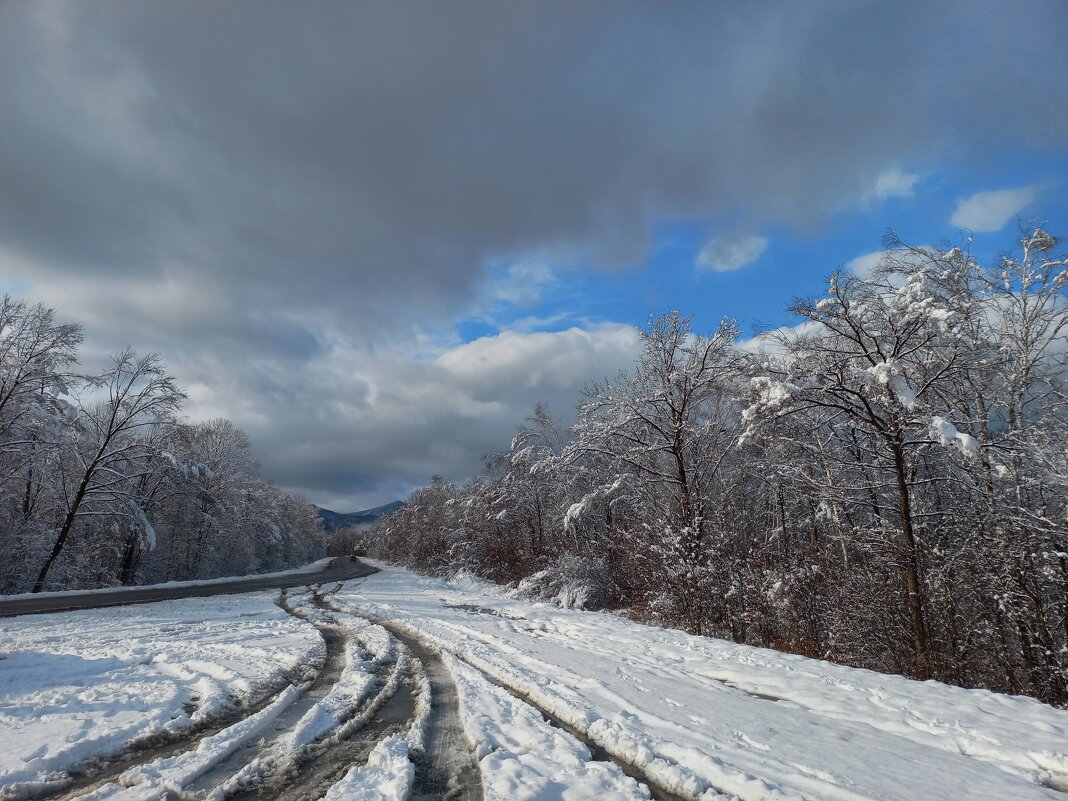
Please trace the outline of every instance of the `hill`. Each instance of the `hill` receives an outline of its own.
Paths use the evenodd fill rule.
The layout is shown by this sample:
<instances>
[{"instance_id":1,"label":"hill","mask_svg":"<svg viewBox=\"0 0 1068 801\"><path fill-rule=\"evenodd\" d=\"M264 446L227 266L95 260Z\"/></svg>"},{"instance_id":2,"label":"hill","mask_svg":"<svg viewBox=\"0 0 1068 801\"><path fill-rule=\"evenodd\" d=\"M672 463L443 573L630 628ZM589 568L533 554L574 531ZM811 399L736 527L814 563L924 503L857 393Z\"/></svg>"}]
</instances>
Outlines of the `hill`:
<instances>
[{"instance_id":1,"label":"hill","mask_svg":"<svg viewBox=\"0 0 1068 801\"><path fill-rule=\"evenodd\" d=\"M388 513L404 505L404 501L394 501L380 506L365 510L346 513L340 513L320 507L316 508L327 532L332 532L338 529L350 526L369 525Z\"/></svg>"}]
</instances>

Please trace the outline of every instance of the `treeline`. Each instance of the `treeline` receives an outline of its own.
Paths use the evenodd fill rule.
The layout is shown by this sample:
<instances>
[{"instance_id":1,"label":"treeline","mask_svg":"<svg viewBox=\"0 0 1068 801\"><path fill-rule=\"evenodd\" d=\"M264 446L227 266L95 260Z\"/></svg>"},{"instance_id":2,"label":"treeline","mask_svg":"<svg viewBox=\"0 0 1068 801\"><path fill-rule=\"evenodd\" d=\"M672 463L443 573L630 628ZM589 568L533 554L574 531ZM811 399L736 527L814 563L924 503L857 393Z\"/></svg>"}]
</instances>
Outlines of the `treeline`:
<instances>
[{"instance_id":1,"label":"treeline","mask_svg":"<svg viewBox=\"0 0 1068 801\"><path fill-rule=\"evenodd\" d=\"M588 387L573 427L564 433L540 405L506 450L488 457L485 475L456 486L438 477L382 522L372 550L377 556L441 576L464 570L564 603L624 610L637 619L877 670L1037 696L1053 703L1068 703L1068 409L1066 403L1067 264L1054 239L1042 229L1027 229L1011 253L983 266L964 248L916 248L889 234L885 259L869 274L834 273L825 295L791 304L800 324L744 342L730 321L708 336L695 334L688 318L673 313L650 320L634 369Z\"/></svg>"},{"instance_id":2,"label":"treeline","mask_svg":"<svg viewBox=\"0 0 1068 801\"><path fill-rule=\"evenodd\" d=\"M77 372L78 348L84 338L78 325L56 323L54 310L4 297L0 311L0 553L4 553L0 586L3 593L109 586L260 572L303 564L323 555L325 538L315 510L308 502L284 494L262 478L245 434L225 420L189 424L178 419L185 395L165 371L157 355L138 356L130 350L117 354L103 373L90 375Z\"/></svg>"}]
</instances>

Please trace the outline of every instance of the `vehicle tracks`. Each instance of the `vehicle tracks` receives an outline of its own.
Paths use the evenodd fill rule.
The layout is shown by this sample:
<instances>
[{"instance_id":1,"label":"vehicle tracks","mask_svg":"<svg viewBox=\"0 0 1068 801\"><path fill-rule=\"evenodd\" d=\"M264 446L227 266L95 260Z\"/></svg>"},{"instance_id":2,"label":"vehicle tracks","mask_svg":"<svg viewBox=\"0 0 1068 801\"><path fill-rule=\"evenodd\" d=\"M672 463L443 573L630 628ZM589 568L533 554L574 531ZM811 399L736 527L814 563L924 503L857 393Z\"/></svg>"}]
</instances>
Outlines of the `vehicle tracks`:
<instances>
[{"instance_id":1,"label":"vehicle tracks","mask_svg":"<svg viewBox=\"0 0 1068 801\"><path fill-rule=\"evenodd\" d=\"M346 652L349 638L337 627L317 623L289 605L287 593L283 590L277 604L289 614L305 620L315 627L326 644L326 659L315 677L298 698L277 717L263 737L259 737L237 750L187 786L186 791L193 793L212 789L255 759L261 750L264 739L274 739L293 727L313 706L325 697L340 678L346 664Z\"/></svg>"},{"instance_id":2,"label":"vehicle tracks","mask_svg":"<svg viewBox=\"0 0 1068 801\"><path fill-rule=\"evenodd\" d=\"M653 801L692 801L690 797L680 795L652 780L637 766L613 755L582 732L547 710L528 695L501 681L478 665L453 652L455 657L477 671L489 683L507 692L518 700L532 707L551 725L569 734L584 745L589 751L593 760L614 764L626 775L646 786ZM384 628L416 653L430 655L427 660L434 659L447 676L448 671L441 659L432 649L415 636L389 621L366 617ZM331 605L333 609L351 614L356 613ZM456 690L450 676L448 680L455 698Z\"/></svg>"},{"instance_id":3,"label":"vehicle tracks","mask_svg":"<svg viewBox=\"0 0 1068 801\"><path fill-rule=\"evenodd\" d=\"M195 749L199 743L269 706L290 686L313 686L322 680L325 667L321 667L309 684L308 679L295 676L253 703L235 703L233 710L204 720L190 728L174 734L162 733L152 735L130 742L122 752L77 766L67 771L67 776L45 790L5 796L6 801L71 801L118 779L127 771L160 759L171 757ZM330 655L328 644L327 661Z\"/></svg>"},{"instance_id":4,"label":"vehicle tracks","mask_svg":"<svg viewBox=\"0 0 1068 801\"><path fill-rule=\"evenodd\" d=\"M406 648L422 667L430 684L430 714L424 738L422 753L414 753L415 777L410 798L414 801L482 801L483 791L480 768L465 735L460 714L458 691L450 672L439 654L417 638L382 621L372 621L383 627ZM319 596L322 604L333 611L366 619L332 603L323 596Z\"/></svg>"},{"instance_id":5,"label":"vehicle tracks","mask_svg":"<svg viewBox=\"0 0 1068 801\"><path fill-rule=\"evenodd\" d=\"M410 677L404 677L387 699L380 693L366 717L358 715L358 723L350 727L343 726L333 734L300 750L290 762L264 782L223 794L226 801L313 801L320 798L354 766L366 762L371 751L380 741L392 734L403 734L408 731L415 714L415 698Z\"/></svg>"},{"instance_id":6,"label":"vehicle tracks","mask_svg":"<svg viewBox=\"0 0 1068 801\"><path fill-rule=\"evenodd\" d=\"M299 748L265 778L253 777L248 781L227 786L227 780L236 776L264 750L262 741L250 747L249 752L237 759L227 760L187 788L188 796L206 795L216 801L312 801L321 797L354 766L365 763L376 744L390 735L407 733L416 715L416 689L409 655L400 652L396 661L382 664L375 675L379 689L333 729L318 740ZM313 587L313 603L324 611L339 612L326 603L320 591ZM308 704L302 714L288 717L285 727L279 727L278 736L294 726L313 704ZM344 629L313 621L309 616L289 608L290 613L306 618L321 630L340 631ZM341 670L344 666L345 647L341 647Z\"/></svg>"}]
</instances>

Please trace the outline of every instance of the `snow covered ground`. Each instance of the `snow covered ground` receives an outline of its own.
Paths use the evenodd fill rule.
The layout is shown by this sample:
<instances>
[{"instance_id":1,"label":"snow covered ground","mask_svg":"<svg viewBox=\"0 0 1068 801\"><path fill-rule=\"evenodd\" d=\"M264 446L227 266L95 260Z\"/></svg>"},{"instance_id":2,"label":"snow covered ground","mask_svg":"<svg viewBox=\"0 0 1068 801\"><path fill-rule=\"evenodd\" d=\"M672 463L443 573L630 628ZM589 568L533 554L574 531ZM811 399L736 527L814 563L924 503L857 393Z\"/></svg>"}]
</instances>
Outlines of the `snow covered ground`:
<instances>
[{"instance_id":1,"label":"snow covered ground","mask_svg":"<svg viewBox=\"0 0 1068 801\"><path fill-rule=\"evenodd\" d=\"M544 783L557 791L528 795L540 798L584 798L586 791L568 793L560 776L589 781L582 756L573 745L548 739L528 712L507 710L509 700L485 688L468 691L468 684L488 678L524 695L654 781L684 797L760 799L849 799L1064 799L1054 788L1068 789L1068 713L1032 700L905 679L636 624L611 615L573 611L509 597L488 585L452 585L383 566L383 572L350 583L333 601L414 634L475 668L456 668L469 737L478 750L489 798L522 797L518 789L511 795L493 783ZM635 797L619 782L612 792L621 798ZM501 734L502 720L513 728Z\"/></svg>"},{"instance_id":2,"label":"snow covered ground","mask_svg":"<svg viewBox=\"0 0 1068 801\"><path fill-rule=\"evenodd\" d=\"M324 589L325 597L291 594L289 605L307 621L290 615L275 604L276 592L260 592L0 620L0 797L24 795L62 780L64 769L161 734L181 733L235 705L263 701L263 708L176 752L152 753L114 779L89 789L82 801L155 801L177 792L190 798L220 798L254 774L281 775L287 755L312 749L341 768L317 791L329 801L372 799L399 801L421 792L420 773L436 747L443 696L431 695L425 668L452 685L451 715L461 750L469 748L480 768L460 783L478 786L485 801L638 801L650 795L640 778L679 798L824 801L972 799L1063 799L1068 785L1068 713L1028 699L914 681L640 625L609 614L578 612L516 598L491 585L433 580L384 566L379 574ZM321 664L326 648L313 623L345 635L332 652L333 682L302 695L287 685L305 668ZM376 705L403 683L418 699L390 731L375 728ZM358 759L337 756L354 732L368 743Z\"/></svg>"},{"instance_id":3,"label":"snow covered ground","mask_svg":"<svg viewBox=\"0 0 1068 801\"><path fill-rule=\"evenodd\" d=\"M116 753L132 742L163 734L179 734L238 705L254 703L283 688L308 667L322 661L325 645L313 626L287 614L274 603L278 593L274 591L0 619L0 794L29 789L59 778L60 772L87 759Z\"/></svg>"}]
</instances>

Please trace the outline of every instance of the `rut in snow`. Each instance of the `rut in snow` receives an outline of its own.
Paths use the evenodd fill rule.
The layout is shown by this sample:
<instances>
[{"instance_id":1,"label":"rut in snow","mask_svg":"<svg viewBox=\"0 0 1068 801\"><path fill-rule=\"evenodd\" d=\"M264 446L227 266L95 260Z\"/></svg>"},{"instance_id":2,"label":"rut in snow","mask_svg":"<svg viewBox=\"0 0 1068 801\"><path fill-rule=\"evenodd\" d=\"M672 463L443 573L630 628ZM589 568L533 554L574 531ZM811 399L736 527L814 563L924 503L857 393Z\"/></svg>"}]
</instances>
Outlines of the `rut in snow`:
<instances>
[{"instance_id":1,"label":"rut in snow","mask_svg":"<svg viewBox=\"0 0 1068 801\"><path fill-rule=\"evenodd\" d=\"M327 638L336 638L336 672L331 682L313 691L279 716L267 737L240 750L189 785L185 791L193 796L211 793L212 797L223 797L229 801L252 801L256 799L282 799L286 801L311 801L320 797L354 765L365 762L374 746L385 737L406 732L415 716L415 698L405 656L379 665L374 678L378 689L316 740L300 747L292 753L273 755L281 759L257 766L252 764L292 729L316 703L326 697L344 670L349 636L344 629L315 621L283 601L281 605L290 613L308 620ZM319 591L312 587L314 604L327 611Z\"/></svg>"},{"instance_id":2,"label":"rut in snow","mask_svg":"<svg viewBox=\"0 0 1068 801\"><path fill-rule=\"evenodd\" d=\"M504 690L517 699L537 710L549 724L566 732L586 746L595 761L609 762L615 765L626 775L645 785L654 801L693 801L691 799L677 794L650 780L640 768L624 760L617 758L593 741L583 732L566 723L531 699L528 695L500 681L475 664L473 664L458 654L453 655L476 670L490 683ZM447 676L447 669L434 652L417 638L400 629L388 621L375 620L415 653L432 655ZM330 606L337 611L347 611L335 606ZM418 790L418 771L415 782ZM455 699L455 685L452 690ZM420 797L415 793L414 798Z\"/></svg>"},{"instance_id":3,"label":"rut in snow","mask_svg":"<svg viewBox=\"0 0 1068 801\"><path fill-rule=\"evenodd\" d=\"M410 677L405 677L387 699L384 692L376 695L366 709L368 720L364 723L362 713L357 715L358 725L347 727L343 724L335 734L301 749L290 762L263 782L224 794L226 801L313 801L320 798L355 765L365 763L371 751L378 742L392 734L403 734L409 729L415 713L415 697Z\"/></svg>"},{"instance_id":4,"label":"rut in snow","mask_svg":"<svg viewBox=\"0 0 1068 801\"><path fill-rule=\"evenodd\" d=\"M424 740L423 752L411 755L415 766L415 776L410 801L438 801L443 798L452 801L483 801L483 787L478 763L467 742L460 715L457 688L448 669L439 655L417 639L384 624L383 628L404 645L423 668L430 685L431 709ZM337 613L352 615L350 611L337 606L321 595L316 600Z\"/></svg>"},{"instance_id":5,"label":"rut in snow","mask_svg":"<svg viewBox=\"0 0 1068 801\"><path fill-rule=\"evenodd\" d=\"M427 801L447 798L451 801L481 801L483 796L480 770L466 740L459 712L458 691L448 670L440 656L412 637L390 629L391 634L403 643L422 665L431 686L431 713L426 734L423 753L414 757L416 769L411 801Z\"/></svg>"},{"instance_id":6,"label":"rut in snow","mask_svg":"<svg viewBox=\"0 0 1068 801\"><path fill-rule=\"evenodd\" d=\"M328 694L339 679L346 664L346 653L349 637L339 629L308 620L317 630L325 642L327 655L323 666L299 698L283 711L273 722L264 736L271 740L291 728L317 703ZM263 738L256 738L191 783L186 789L191 792L212 789L253 760L260 752ZM307 620L307 616L289 606L287 595L283 590L278 605L289 614Z\"/></svg>"},{"instance_id":7,"label":"rut in snow","mask_svg":"<svg viewBox=\"0 0 1068 801\"><path fill-rule=\"evenodd\" d=\"M617 766L624 774L646 786L653 801L694 801L691 798L679 795L660 786L648 778L642 770L631 763L614 756L592 740L582 731L568 724L536 703L527 695L499 681L476 665L469 662L461 656L456 656L461 661L479 672L485 680L508 693L518 700L536 709L549 724L569 734L584 745L588 749L593 760L611 763Z\"/></svg>"},{"instance_id":8,"label":"rut in snow","mask_svg":"<svg viewBox=\"0 0 1068 801\"><path fill-rule=\"evenodd\" d=\"M176 733L158 733L132 741L119 753L85 763L68 770L68 776L42 790L11 797L36 801L70 801L118 779L124 773L139 766L195 749L201 741L268 707L290 684L304 687L305 695L330 685L337 680L344 662L345 642L332 630L318 629L326 644L326 655L322 665L310 667L302 676L287 675L284 682L253 703L236 703L227 712L204 719L197 724ZM283 589L280 606L288 612L294 613L285 606ZM302 701L298 700L290 708L298 706Z\"/></svg>"}]
</instances>

